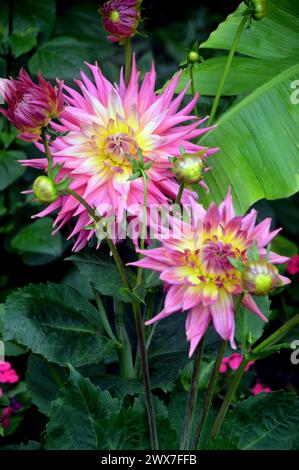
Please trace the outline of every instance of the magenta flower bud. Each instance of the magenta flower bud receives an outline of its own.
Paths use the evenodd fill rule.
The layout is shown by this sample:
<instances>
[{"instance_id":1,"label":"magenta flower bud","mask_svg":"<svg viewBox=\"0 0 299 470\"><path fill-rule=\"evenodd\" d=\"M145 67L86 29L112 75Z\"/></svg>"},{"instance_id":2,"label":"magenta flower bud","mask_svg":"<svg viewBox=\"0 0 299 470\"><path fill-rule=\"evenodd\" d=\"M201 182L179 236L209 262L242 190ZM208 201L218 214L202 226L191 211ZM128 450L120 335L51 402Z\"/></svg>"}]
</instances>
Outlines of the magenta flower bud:
<instances>
[{"instance_id":1,"label":"magenta flower bud","mask_svg":"<svg viewBox=\"0 0 299 470\"><path fill-rule=\"evenodd\" d=\"M0 93L3 97L8 109L0 108L0 112L22 133L18 136L23 140L28 141L35 141L39 139L42 128L47 126L53 118L58 116L63 110L64 106L64 97L62 93L62 82L58 82L58 86L54 87L48 82L44 80L41 74L38 75L38 84L34 83L26 71L22 68L18 79L0 79Z\"/></svg>"},{"instance_id":2,"label":"magenta flower bud","mask_svg":"<svg viewBox=\"0 0 299 470\"><path fill-rule=\"evenodd\" d=\"M37 177L33 184L33 190L34 194L39 201L43 203L51 203L58 199L59 196L53 180L47 176L43 175L38 177Z\"/></svg>"},{"instance_id":3,"label":"magenta flower bud","mask_svg":"<svg viewBox=\"0 0 299 470\"><path fill-rule=\"evenodd\" d=\"M275 288L281 285L277 268L273 265L263 260L258 260L260 261L250 262L246 264L242 273L242 279L243 285L245 290L252 294L259 295L265 295Z\"/></svg>"},{"instance_id":4,"label":"magenta flower bud","mask_svg":"<svg viewBox=\"0 0 299 470\"><path fill-rule=\"evenodd\" d=\"M117 42L121 43L135 35L140 19L140 8L141 0L108 0L99 10L100 14L102 15L103 25L106 32L109 33L108 38L111 42Z\"/></svg>"}]
</instances>

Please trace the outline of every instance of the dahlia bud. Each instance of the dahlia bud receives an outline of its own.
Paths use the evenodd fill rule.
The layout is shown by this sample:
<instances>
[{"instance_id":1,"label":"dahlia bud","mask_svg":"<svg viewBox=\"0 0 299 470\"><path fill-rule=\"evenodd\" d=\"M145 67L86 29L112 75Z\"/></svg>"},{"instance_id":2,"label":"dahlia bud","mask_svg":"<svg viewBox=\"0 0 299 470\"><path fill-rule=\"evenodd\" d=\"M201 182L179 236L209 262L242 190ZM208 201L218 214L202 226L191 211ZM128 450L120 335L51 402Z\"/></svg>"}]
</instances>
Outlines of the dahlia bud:
<instances>
[{"instance_id":1,"label":"dahlia bud","mask_svg":"<svg viewBox=\"0 0 299 470\"><path fill-rule=\"evenodd\" d=\"M266 295L272 290L280 285L279 274L277 268L273 265L264 260L260 260L256 261L251 261L246 264L242 273L242 279L243 285L245 290L252 294L259 295Z\"/></svg>"},{"instance_id":2,"label":"dahlia bud","mask_svg":"<svg viewBox=\"0 0 299 470\"><path fill-rule=\"evenodd\" d=\"M58 116L63 111L64 103L64 98L62 92L62 82L58 82L58 86L54 87L48 82L44 80L41 74L38 75L38 84L34 83L26 71L22 68L18 79L0 79L0 90L7 105L7 109L0 108L0 112L22 133L18 136L23 140L28 141L34 141L39 139L42 129L48 125L53 118Z\"/></svg>"},{"instance_id":3,"label":"dahlia bud","mask_svg":"<svg viewBox=\"0 0 299 470\"><path fill-rule=\"evenodd\" d=\"M33 184L33 191L36 197L40 202L45 203L51 203L55 201L59 197L58 192L55 186L55 182L50 178L47 176L40 176L38 177L37 177Z\"/></svg>"},{"instance_id":4,"label":"dahlia bud","mask_svg":"<svg viewBox=\"0 0 299 470\"><path fill-rule=\"evenodd\" d=\"M266 14L266 0L247 0L246 3L247 4L249 8L251 13L251 17L255 20L261 20Z\"/></svg>"},{"instance_id":5,"label":"dahlia bud","mask_svg":"<svg viewBox=\"0 0 299 470\"><path fill-rule=\"evenodd\" d=\"M203 160L201 156L203 152L198 152L194 154L184 154L180 157L175 160L173 166L173 171L177 179L181 182L185 184L193 184L199 182L202 178L204 170L204 165Z\"/></svg>"},{"instance_id":6,"label":"dahlia bud","mask_svg":"<svg viewBox=\"0 0 299 470\"><path fill-rule=\"evenodd\" d=\"M194 51L190 51L188 54L188 62L192 63L193 64L198 62L200 58L199 54L197 53L199 52Z\"/></svg>"},{"instance_id":7,"label":"dahlia bud","mask_svg":"<svg viewBox=\"0 0 299 470\"><path fill-rule=\"evenodd\" d=\"M134 36L140 21L140 8L141 0L108 0L99 10L100 14L102 15L103 25L106 32L109 33L108 38L109 41L123 43L126 39Z\"/></svg>"}]
</instances>

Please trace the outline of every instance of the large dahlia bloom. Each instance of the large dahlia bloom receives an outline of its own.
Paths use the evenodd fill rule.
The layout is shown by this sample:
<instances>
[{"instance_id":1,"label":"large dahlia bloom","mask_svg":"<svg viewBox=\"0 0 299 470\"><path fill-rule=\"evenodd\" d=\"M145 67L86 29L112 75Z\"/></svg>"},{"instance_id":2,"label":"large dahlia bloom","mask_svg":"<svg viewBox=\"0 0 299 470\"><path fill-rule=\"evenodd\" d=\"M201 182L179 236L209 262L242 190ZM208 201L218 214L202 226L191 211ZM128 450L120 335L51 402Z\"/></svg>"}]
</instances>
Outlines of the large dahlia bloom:
<instances>
[{"instance_id":1,"label":"large dahlia bloom","mask_svg":"<svg viewBox=\"0 0 299 470\"><path fill-rule=\"evenodd\" d=\"M26 141L34 141L39 139L42 128L47 126L53 118L57 117L62 112L64 105L64 100L62 92L62 82L58 82L58 87L53 87L50 82L45 81L40 73L38 76L38 84L34 83L26 71L21 69L18 79L0 79L0 95L2 95L7 105L7 109L0 108L0 112L22 133L18 137Z\"/></svg>"},{"instance_id":2,"label":"large dahlia bloom","mask_svg":"<svg viewBox=\"0 0 299 470\"><path fill-rule=\"evenodd\" d=\"M109 33L108 38L111 42L122 42L131 37L134 36L140 20L140 0L108 0L99 10L102 16L104 29Z\"/></svg>"},{"instance_id":3,"label":"large dahlia bloom","mask_svg":"<svg viewBox=\"0 0 299 470\"><path fill-rule=\"evenodd\" d=\"M280 229L270 232L271 218L266 219L255 226L257 213L254 209L244 217L236 216L233 208L230 191L227 196L218 208L213 202L206 212L199 204L192 200L192 222L185 226L180 238L176 236L162 241L162 247L139 251L145 255L143 259L132 264L156 271L161 272L160 279L166 284L167 294L165 300L164 309L146 324L150 324L176 312L189 311L186 322L186 331L187 337L190 342L190 357L212 321L217 332L224 340L230 340L231 347L235 349L234 332L235 328L234 313L234 297L239 295L242 291L241 273L229 262L229 257L246 262L248 250L256 242L261 259L266 257L266 247ZM247 293L243 299L243 305L267 322L251 295ZM269 258L269 263L283 263L288 259L270 251ZM291 281L279 274L280 283L285 284Z\"/></svg>"},{"instance_id":4,"label":"large dahlia bloom","mask_svg":"<svg viewBox=\"0 0 299 470\"><path fill-rule=\"evenodd\" d=\"M81 93L65 85L67 106L61 116L61 125L55 126L58 131L67 132L66 136L58 137L51 145L54 163L62 165L57 181L64 177L73 178L70 188L75 191L97 210L99 215L116 214L117 222L121 222L122 212L117 209L124 208L129 216L136 214L136 205L143 207L144 187L142 178L127 181L132 174L131 159L137 159L140 148L145 163L152 162L151 168L147 171L148 181L148 206L164 204L171 198L175 198L178 192L178 184L171 170L172 164L168 157L180 157L180 149L183 145L187 153L194 153L204 149L206 157L217 149L205 149L190 141L206 132L209 128L199 127L206 119L200 120L191 113L197 99L197 96L179 111L187 87L173 100L173 95L180 78L180 73L172 80L160 95L155 93L155 66L146 74L140 89L138 82L138 74L134 59L129 84L125 85L122 70L119 85L113 85L105 78L97 65L88 65L93 75L93 82L82 72L82 81L76 81ZM84 247L94 234L94 230L84 230L91 222L90 216L84 207L72 196L67 195L59 198L37 216L41 217L58 208L59 213L55 223L58 229L73 217L79 216L71 236L78 235L74 249L78 250ZM47 158L22 161L22 164L46 170L47 166ZM189 194L185 190L185 200Z\"/></svg>"}]
</instances>

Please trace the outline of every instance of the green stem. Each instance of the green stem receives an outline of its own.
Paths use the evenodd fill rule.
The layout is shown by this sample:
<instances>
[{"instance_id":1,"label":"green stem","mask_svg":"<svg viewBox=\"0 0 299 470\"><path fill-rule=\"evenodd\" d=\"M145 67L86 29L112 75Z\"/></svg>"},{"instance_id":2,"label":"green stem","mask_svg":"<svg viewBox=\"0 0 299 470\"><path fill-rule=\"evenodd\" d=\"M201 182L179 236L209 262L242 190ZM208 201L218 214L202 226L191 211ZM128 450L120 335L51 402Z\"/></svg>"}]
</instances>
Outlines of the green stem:
<instances>
[{"instance_id":1,"label":"green stem","mask_svg":"<svg viewBox=\"0 0 299 470\"><path fill-rule=\"evenodd\" d=\"M271 335L263 341L251 351L251 354L257 354L278 341L288 332L288 330L294 326L299 323L299 314L297 314L277 330Z\"/></svg>"},{"instance_id":2,"label":"green stem","mask_svg":"<svg viewBox=\"0 0 299 470\"><path fill-rule=\"evenodd\" d=\"M124 45L125 55L125 82L127 86L128 84L130 79L131 71L131 62L132 64L131 55L131 39L129 38L128 37L125 41Z\"/></svg>"},{"instance_id":3,"label":"green stem","mask_svg":"<svg viewBox=\"0 0 299 470\"><path fill-rule=\"evenodd\" d=\"M186 409L185 413L184 426L180 446L180 450L189 450L190 439L191 433L198 393L198 384L202 359L203 355L204 343L204 337L202 339L197 347L195 355L192 376L190 389Z\"/></svg>"},{"instance_id":4,"label":"green stem","mask_svg":"<svg viewBox=\"0 0 299 470\"><path fill-rule=\"evenodd\" d=\"M92 219L93 220L96 222L97 221L97 217L94 210L93 209L81 196L71 189L69 187L68 189L62 190L60 192L61 194L65 194L70 195L77 199L85 208Z\"/></svg>"},{"instance_id":5,"label":"green stem","mask_svg":"<svg viewBox=\"0 0 299 470\"><path fill-rule=\"evenodd\" d=\"M125 324L124 314L125 314L124 304L115 300L114 303L114 307L116 326L118 338L120 342L120 346L118 349L119 362L120 366L121 376L127 379L131 379L135 378L135 372L133 364L132 352L131 345L126 329Z\"/></svg>"},{"instance_id":6,"label":"green stem","mask_svg":"<svg viewBox=\"0 0 299 470\"><path fill-rule=\"evenodd\" d=\"M201 435L203 429L210 410L211 405L215 392L217 381L219 369L227 346L227 341L222 341L220 347L213 369L209 380L208 387L206 392L199 422L196 431L192 446L192 449L196 449L198 445Z\"/></svg>"},{"instance_id":7,"label":"green stem","mask_svg":"<svg viewBox=\"0 0 299 470\"><path fill-rule=\"evenodd\" d=\"M244 358L239 368L234 375L233 379L228 390L226 394L211 431L210 438L208 439L208 443L211 439L215 439L221 429L224 420L232 400L244 373L245 369L248 364L249 360L248 358Z\"/></svg>"},{"instance_id":8,"label":"green stem","mask_svg":"<svg viewBox=\"0 0 299 470\"><path fill-rule=\"evenodd\" d=\"M193 70L194 64L190 64L189 70L190 74L191 86L191 90L192 98L194 98L196 93L195 94L194 81L194 77ZM194 111L196 116L198 116L198 111L197 102L194 107Z\"/></svg>"},{"instance_id":9,"label":"green stem","mask_svg":"<svg viewBox=\"0 0 299 470\"><path fill-rule=\"evenodd\" d=\"M123 283L126 288L130 290L130 292L132 291L131 287L126 271L119 254L117 249L115 245L111 239L107 238L107 242L111 252L113 256L119 272Z\"/></svg>"},{"instance_id":10,"label":"green stem","mask_svg":"<svg viewBox=\"0 0 299 470\"><path fill-rule=\"evenodd\" d=\"M144 184L143 203L143 215L142 224L141 237L140 246L141 250L144 250L145 246L145 242L147 230L147 181L147 177L144 171L142 171L142 175ZM141 286L142 282L142 267L138 267L137 273L136 286L137 287Z\"/></svg>"},{"instance_id":11,"label":"green stem","mask_svg":"<svg viewBox=\"0 0 299 470\"><path fill-rule=\"evenodd\" d=\"M47 172L48 170L48 175L51 176L51 173L53 165L53 159L49 146L49 141L46 134L46 129L44 128L43 127L41 135L43 143L45 154L47 158L48 163L48 167Z\"/></svg>"},{"instance_id":12,"label":"green stem","mask_svg":"<svg viewBox=\"0 0 299 470\"><path fill-rule=\"evenodd\" d=\"M95 297L95 299L98 309L100 315L100 319L105 332L106 332L107 336L115 342L118 347L122 346L121 345L117 340L111 327L103 304L102 301L101 297L99 293L95 287L92 287L93 292Z\"/></svg>"},{"instance_id":13,"label":"green stem","mask_svg":"<svg viewBox=\"0 0 299 470\"><path fill-rule=\"evenodd\" d=\"M176 204L180 204L184 189L184 184L182 181L180 184L179 191L176 198L175 203Z\"/></svg>"},{"instance_id":14,"label":"green stem","mask_svg":"<svg viewBox=\"0 0 299 470\"><path fill-rule=\"evenodd\" d=\"M154 450L158 450L158 440L156 422L152 394L151 389L147 353L145 341L143 322L141 313L140 304L133 303L133 307L135 320L136 330L138 339L140 354L141 364L144 387L147 409L149 428L151 447Z\"/></svg>"},{"instance_id":15,"label":"green stem","mask_svg":"<svg viewBox=\"0 0 299 470\"><path fill-rule=\"evenodd\" d=\"M214 120L218 107L220 99L227 76L238 44L241 34L246 23L248 18L246 14L240 23L235 36L228 56L223 74L216 93L208 123L208 126L212 124Z\"/></svg>"}]
</instances>

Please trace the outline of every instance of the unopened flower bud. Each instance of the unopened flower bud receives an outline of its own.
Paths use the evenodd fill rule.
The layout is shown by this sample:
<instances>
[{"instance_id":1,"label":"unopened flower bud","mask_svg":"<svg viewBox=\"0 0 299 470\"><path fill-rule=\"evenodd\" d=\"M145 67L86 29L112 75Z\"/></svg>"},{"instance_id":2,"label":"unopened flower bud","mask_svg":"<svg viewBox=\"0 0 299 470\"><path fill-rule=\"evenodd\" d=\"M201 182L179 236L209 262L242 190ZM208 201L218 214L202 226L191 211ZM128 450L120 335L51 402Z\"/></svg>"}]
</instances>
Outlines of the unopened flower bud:
<instances>
[{"instance_id":1,"label":"unopened flower bud","mask_svg":"<svg viewBox=\"0 0 299 470\"><path fill-rule=\"evenodd\" d=\"M200 152L195 154L185 154L175 160L173 167L173 171L177 179L181 182L185 184L193 184L198 182L202 179L204 167L204 164Z\"/></svg>"},{"instance_id":2,"label":"unopened flower bud","mask_svg":"<svg viewBox=\"0 0 299 470\"><path fill-rule=\"evenodd\" d=\"M194 51L190 51L188 54L188 61L191 63L196 63L198 62L200 57L198 53L199 52Z\"/></svg>"},{"instance_id":3,"label":"unopened flower bud","mask_svg":"<svg viewBox=\"0 0 299 470\"><path fill-rule=\"evenodd\" d=\"M266 8L267 0L247 0L246 3L248 6L251 12L251 17L255 20L261 20L266 14Z\"/></svg>"},{"instance_id":4,"label":"unopened flower bud","mask_svg":"<svg viewBox=\"0 0 299 470\"><path fill-rule=\"evenodd\" d=\"M138 27L140 19L140 8L141 0L108 0L103 5L99 10L99 11L102 16L104 29L108 34L108 41L123 43L126 39L134 36Z\"/></svg>"},{"instance_id":5,"label":"unopened flower bud","mask_svg":"<svg viewBox=\"0 0 299 470\"><path fill-rule=\"evenodd\" d=\"M257 261L251 261L246 264L242 273L242 279L243 285L245 290L252 294L259 295L266 295L272 290L280 285L279 274L277 268L273 265L263 260Z\"/></svg>"},{"instance_id":6,"label":"unopened flower bud","mask_svg":"<svg viewBox=\"0 0 299 470\"><path fill-rule=\"evenodd\" d=\"M55 201L58 197L59 196L54 181L47 176L40 176L38 177L37 177L33 184L33 191L36 197L40 202L45 203L51 203Z\"/></svg>"}]
</instances>

